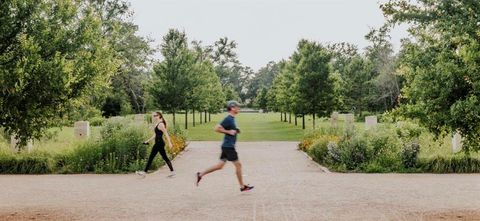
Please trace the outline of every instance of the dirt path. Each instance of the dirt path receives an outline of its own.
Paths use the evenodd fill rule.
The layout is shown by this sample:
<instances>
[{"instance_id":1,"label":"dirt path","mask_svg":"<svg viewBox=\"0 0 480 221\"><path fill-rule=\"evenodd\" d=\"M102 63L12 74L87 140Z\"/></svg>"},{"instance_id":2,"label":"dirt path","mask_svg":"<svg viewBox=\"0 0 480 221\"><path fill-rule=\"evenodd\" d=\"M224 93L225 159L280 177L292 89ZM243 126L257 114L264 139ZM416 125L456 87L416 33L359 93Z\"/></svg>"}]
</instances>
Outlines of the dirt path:
<instances>
[{"instance_id":1,"label":"dirt path","mask_svg":"<svg viewBox=\"0 0 480 221\"><path fill-rule=\"evenodd\" d=\"M240 143L238 149L240 158L243 162L246 182L255 185L255 190L250 193L240 193L235 179L233 166L229 164L225 169L206 177L198 188L194 187L194 172L216 163L219 155L219 142L193 142L184 154L175 159L174 166L177 171L177 178L166 178L167 169L163 168L144 179L139 179L135 174L123 175L76 175L0 176L0 220L276 220L438 220L480 220L480 175L393 174L346 174L324 173L319 166L309 160L303 153L296 150L296 144L289 142L268 142Z\"/></svg>"}]
</instances>

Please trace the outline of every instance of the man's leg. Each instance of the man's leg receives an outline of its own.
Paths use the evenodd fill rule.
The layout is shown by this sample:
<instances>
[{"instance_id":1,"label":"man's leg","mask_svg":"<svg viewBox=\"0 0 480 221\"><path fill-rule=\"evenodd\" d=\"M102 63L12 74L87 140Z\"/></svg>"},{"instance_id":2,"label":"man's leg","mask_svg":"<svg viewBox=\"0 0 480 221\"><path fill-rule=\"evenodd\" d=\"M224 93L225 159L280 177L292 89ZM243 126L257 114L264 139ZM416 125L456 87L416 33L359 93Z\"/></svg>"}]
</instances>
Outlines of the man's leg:
<instances>
[{"instance_id":1,"label":"man's leg","mask_svg":"<svg viewBox=\"0 0 480 221\"><path fill-rule=\"evenodd\" d=\"M241 188L243 188L245 186L243 182L242 170L242 166L239 160L235 161L232 163L235 165L236 169L236 175Z\"/></svg>"},{"instance_id":2,"label":"man's leg","mask_svg":"<svg viewBox=\"0 0 480 221\"><path fill-rule=\"evenodd\" d=\"M209 168L203 172L200 173L199 176L202 177L205 175L206 175L215 171L219 170L223 168L226 162L224 161L220 161L219 163Z\"/></svg>"}]
</instances>

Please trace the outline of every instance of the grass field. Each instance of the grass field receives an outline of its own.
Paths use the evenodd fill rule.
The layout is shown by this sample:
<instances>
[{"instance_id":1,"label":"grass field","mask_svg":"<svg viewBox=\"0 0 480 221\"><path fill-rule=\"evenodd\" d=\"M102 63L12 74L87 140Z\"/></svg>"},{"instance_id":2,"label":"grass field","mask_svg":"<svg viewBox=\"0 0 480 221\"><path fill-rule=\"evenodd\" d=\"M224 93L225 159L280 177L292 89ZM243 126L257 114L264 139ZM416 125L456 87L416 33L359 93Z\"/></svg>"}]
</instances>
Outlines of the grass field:
<instances>
[{"instance_id":1,"label":"grass field","mask_svg":"<svg viewBox=\"0 0 480 221\"><path fill-rule=\"evenodd\" d=\"M299 141L302 137L304 133L300 124L297 126L283 122L280 122L280 115L272 113L265 114L255 113L240 113L236 118L237 125L240 129L242 133L238 135L238 141ZM213 129L227 114L217 114L212 116L211 122L208 123L198 124L194 127L189 122L187 133L189 140L196 141L202 141L221 140L223 136L220 134L214 132ZM177 123L183 128L185 128L184 119L184 115L180 116L177 115ZM164 117L171 121L171 116L169 115ZM190 121L193 115L189 115ZM198 121L198 114L196 117Z\"/></svg>"}]
</instances>

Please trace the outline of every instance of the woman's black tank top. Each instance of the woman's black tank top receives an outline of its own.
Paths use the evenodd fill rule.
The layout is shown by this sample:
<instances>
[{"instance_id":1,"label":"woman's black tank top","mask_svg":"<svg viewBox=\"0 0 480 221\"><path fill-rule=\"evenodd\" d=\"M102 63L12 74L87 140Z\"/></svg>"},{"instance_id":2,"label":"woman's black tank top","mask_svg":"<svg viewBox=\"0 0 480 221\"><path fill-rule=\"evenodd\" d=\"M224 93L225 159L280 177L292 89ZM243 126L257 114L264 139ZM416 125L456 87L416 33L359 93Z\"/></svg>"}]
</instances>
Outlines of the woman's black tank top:
<instances>
[{"instance_id":1,"label":"woman's black tank top","mask_svg":"<svg viewBox=\"0 0 480 221\"><path fill-rule=\"evenodd\" d=\"M158 125L161 123L157 124L154 130L156 135L155 138L155 142L158 143L164 143L163 137L163 133L162 131L158 129Z\"/></svg>"}]
</instances>

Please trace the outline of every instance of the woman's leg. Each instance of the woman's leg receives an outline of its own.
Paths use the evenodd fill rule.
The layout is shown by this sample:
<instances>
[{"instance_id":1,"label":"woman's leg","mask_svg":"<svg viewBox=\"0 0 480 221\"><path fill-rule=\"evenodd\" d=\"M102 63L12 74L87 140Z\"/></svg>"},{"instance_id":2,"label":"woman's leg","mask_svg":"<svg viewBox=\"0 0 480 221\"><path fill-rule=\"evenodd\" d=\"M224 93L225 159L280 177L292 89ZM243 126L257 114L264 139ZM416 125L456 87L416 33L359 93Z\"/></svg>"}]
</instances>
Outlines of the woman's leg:
<instances>
[{"instance_id":1,"label":"woman's leg","mask_svg":"<svg viewBox=\"0 0 480 221\"><path fill-rule=\"evenodd\" d=\"M159 147L159 151L163 159L166 163L168 166L170 170L170 171L174 171L171 161L169 160L165 150L165 145L163 145Z\"/></svg>"},{"instance_id":2,"label":"woman's leg","mask_svg":"<svg viewBox=\"0 0 480 221\"><path fill-rule=\"evenodd\" d=\"M158 147L156 143L152 148L150 155L148 160L144 171L147 172L152 163L154 158L158 152L159 147L158 149Z\"/></svg>"}]
</instances>

